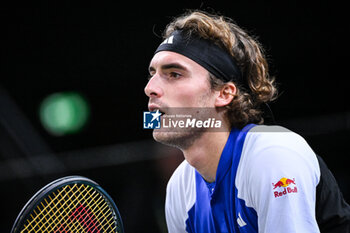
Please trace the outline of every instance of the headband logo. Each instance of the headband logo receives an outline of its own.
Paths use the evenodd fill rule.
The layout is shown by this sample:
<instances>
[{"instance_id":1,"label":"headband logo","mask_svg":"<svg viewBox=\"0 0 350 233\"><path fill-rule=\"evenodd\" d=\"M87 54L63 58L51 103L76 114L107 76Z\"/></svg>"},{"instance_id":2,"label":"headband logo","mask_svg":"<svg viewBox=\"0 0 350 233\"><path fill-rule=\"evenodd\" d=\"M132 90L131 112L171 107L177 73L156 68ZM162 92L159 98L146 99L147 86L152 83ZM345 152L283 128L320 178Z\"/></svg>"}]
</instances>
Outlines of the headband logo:
<instances>
[{"instance_id":1,"label":"headband logo","mask_svg":"<svg viewBox=\"0 0 350 233\"><path fill-rule=\"evenodd\" d=\"M163 41L161 44L173 44L173 41L174 35L171 36Z\"/></svg>"}]
</instances>

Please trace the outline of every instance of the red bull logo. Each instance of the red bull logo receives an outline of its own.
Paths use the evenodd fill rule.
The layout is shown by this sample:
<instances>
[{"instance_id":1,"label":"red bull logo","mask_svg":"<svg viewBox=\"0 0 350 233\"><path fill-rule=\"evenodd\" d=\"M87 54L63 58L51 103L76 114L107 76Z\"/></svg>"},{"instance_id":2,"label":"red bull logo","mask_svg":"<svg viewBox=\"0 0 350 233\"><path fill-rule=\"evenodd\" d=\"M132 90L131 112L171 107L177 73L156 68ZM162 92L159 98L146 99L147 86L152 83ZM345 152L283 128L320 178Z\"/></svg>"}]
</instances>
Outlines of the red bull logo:
<instances>
[{"instance_id":1,"label":"red bull logo","mask_svg":"<svg viewBox=\"0 0 350 233\"><path fill-rule=\"evenodd\" d=\"M286 195L290 193L297 193L298 191L296 186L295 179L291 179L283 177L278 182L274 183L272 183L273 187L273 191L274 190L277 188L279 189L275 191L274 192L274 196L275 198L280 197ZM282 188L284 189L281 189Z\"/></svg>"}]
</instances>

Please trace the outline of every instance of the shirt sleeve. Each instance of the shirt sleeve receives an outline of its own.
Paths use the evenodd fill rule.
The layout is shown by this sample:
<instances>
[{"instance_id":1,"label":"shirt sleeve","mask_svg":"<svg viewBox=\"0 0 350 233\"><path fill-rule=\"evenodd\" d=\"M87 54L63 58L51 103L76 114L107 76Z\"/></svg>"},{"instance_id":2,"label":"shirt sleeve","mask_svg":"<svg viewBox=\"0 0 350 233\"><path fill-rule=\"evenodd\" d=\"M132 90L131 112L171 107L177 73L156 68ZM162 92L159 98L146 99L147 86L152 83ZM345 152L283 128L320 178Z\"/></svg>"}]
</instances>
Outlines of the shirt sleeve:
<instances>
[{"instance_id":1,"label":"shirt sleeve","mask_svg":"<svg viewBox=\"0 0 350 233\"><path fill-rule=\"evenodd\" d=\"M315 216L316 187L319 181L320 173L317 159L314 153L302 137L292 132L280 132L253 132L248 135L242 152L242 156L238 170L236 180L239 192L238 197L244 199L248 207L254 208L257 212L259 233L279 232L292 233L306 232L311 233L319 231Z\"/></svg>"},{"instance_id":2,"label":"shirt sleeve","mask_svg":"<svg viewBox=\"0 0 350 233\"><path fill-rule=\"evenodd\" d=\"M321 232L334 233L339 233L350 232L350 208L349 204L345 201L335 178L321 157L317 156L319 163L321 172L321 176L320 181L317 187L316 200L316 218L321 231Z\"/></svg>"}]
</instances>

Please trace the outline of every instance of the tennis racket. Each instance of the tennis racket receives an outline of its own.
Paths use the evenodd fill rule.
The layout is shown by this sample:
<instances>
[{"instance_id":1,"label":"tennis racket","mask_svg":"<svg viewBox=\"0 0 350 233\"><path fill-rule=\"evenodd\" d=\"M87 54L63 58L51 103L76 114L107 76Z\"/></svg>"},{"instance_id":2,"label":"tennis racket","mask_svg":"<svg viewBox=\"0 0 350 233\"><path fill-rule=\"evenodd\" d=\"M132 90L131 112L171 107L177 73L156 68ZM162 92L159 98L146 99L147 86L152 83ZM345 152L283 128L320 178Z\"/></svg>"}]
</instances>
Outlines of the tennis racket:
<instances>
[{"instance_id":1,"label":"tennis racket","mask_svg":"<svg viewBox=\"0 0 350 233\"><path fill-rule=\"evenodd\" d=\"M121 218L118 210L114 202L108 194L95 182L87 178L79 176L68 176L56 180L50 183L37 192L27 203L21 211L16 220L12 228L12 233L28 233L37 232L70 233L72 232L77 233L105 233L113 232L122 233L124 232Z\"/></svg>"}]
</instances>

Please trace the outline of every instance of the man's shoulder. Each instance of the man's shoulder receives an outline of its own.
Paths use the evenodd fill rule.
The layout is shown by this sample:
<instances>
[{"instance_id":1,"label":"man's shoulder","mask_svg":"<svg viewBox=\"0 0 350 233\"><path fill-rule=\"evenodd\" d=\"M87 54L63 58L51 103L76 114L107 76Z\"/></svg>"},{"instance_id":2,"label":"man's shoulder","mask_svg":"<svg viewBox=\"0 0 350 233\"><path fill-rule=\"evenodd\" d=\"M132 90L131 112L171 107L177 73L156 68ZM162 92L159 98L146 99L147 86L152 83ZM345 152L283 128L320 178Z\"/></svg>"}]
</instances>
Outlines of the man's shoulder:
<instances>
[{"instance_id":1,"label":"man's shoulder","mask_svg":"<svg viewBox=\"0 0 350 233\"><path fill-rule=\"evenodd\" d=\"M247 159L249 163L256 164L254 161L262 163L270 162L272 164L281 165L280 163L284 164L287 160L291 163L287 164L290 166L294 163L296 167L301 162L307 162L314 164L318 164L315 153L303 137L296 133L288 129L281 126L270 126L261 125L254 127L247 134L242 153L243 159Z\"/></svg>"},{"instance_id":2,"label":"man's shoulder","mask_svg":"<svg viewBox=\"0 0 350 233\"><path fill-rule=\"evenodd\" d=\"M305 139L298 134L280 126L256 126L247 134L244 146L242 152L238 170L238 177L251 177L251 179L260 180L262 172L266 178L270 176L272 180L267 182L273 182L273 179L279 179L284 176L289 176L293 177L299 174L311 174L315 178L317 184L320 174L319 167L316 155Z\"/></svg>"},{"instance_id":3,"label":"man's shoulder","mask_svg":"<svg viewBox=\"0 0 350 233\"><path fill-rule=\"evenodd\" d=\"M296 133L282 126L274 125L270 126L266 125L257 125L248 132L246 137L245 144L253 147L256 149L263 148L265 149L272 146L275 146L289 148L287 147L303 149L299 147L307 148L308 144L303 137Z\"/></svg>"},{"instance_id":4,"label":"man's shoulder","mask_svg":"<svg viewBox=\"0 0 350 233\"><path fill-rule=\"evenodd\" d=\"M253 127L248 131L248 135L253 135L261 137L265 137L277 135L279 136L283 135L291 137L301 137L300 135L283 126L277 125L257 125Z\"/></svg>"}]
</instances>

